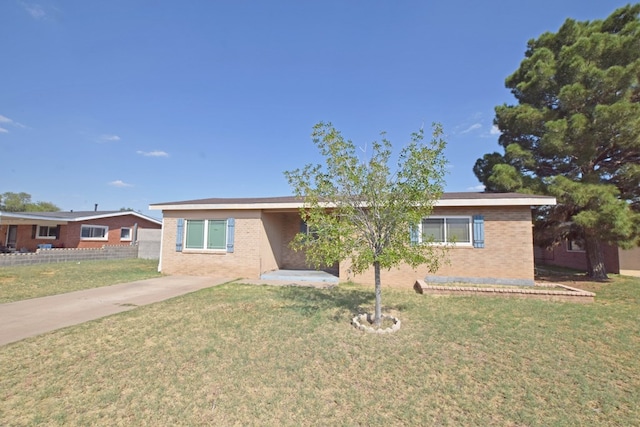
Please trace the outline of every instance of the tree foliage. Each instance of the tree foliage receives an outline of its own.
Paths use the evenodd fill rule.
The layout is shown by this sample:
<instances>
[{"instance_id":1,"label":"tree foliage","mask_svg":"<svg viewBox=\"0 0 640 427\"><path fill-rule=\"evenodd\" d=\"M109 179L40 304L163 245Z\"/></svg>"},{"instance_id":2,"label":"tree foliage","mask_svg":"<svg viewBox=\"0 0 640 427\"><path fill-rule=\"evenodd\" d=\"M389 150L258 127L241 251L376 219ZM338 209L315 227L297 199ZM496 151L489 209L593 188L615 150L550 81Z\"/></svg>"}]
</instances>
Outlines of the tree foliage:
<instances>
[{"instance_id":1,"label":"tree foliage","mask_svg":"<svg viewBox=\"0 0 640 427\"><path fill-rule=\"evenodd\" d=\"M568 18L557 33L544 33L537 39L529 41L525 56L518 69L506 79L506 85L518 101L518 105L503 105L496 107L495 123L501 131L499 142L505 153L489 153L475 163L474 172L488 191L513 191L543 193L556 196L558 206L542 210L536 229L536 241L543 245L550 245L567 238L582 242L586 248L590 275L599 279L607 278L600 245L607 243L627 247L637 242L640 234L640 14L640 3L618 9L605 20L579 22Z\"/></svg>"},{"instance_id":2,"label":"tree foliage","mask_svg":"<svg viewBox=\"0 0 640 427\"><path fill-rule=\"evenodd\" d=\"M324 159L324 164L308 164L304 168L284 172L296 195L304 198L304 206L300 211L312 233L299 233L292 243L294 249L304 251L308 260L317 267L331 265L349 258L352 271L357 274L373 266L375 277L376 309L374 320L379 326L381 315L381 289L380 268L388 269L403 263L413 266L424 265L431 271L436 271L442 258L442 250L433 246L412 244L410 231L432 210L433 204L442 194L446 161L442 154L445 147L440 124L433 124L433 137L430 142L425 142L423 129L412 134L410 142L400 151L396 169L391 169L392 145L383 132L381 140L372 143L369 153L343 137L330 123L319 123L313 129L312 138Z\"/></svg>"},{"instance_id":3,"label":"tree foliage","mask_svg":"<svg viewBox=\"0 0 640 427\"><path fill-rule=\"evenodd\" d=\"M60 211L60 208L50 202L44 202L40 201L32 203L30 194L23 192L18 193L6 192L0 195L0 211L13 212L51 212Z\"/></svg>"}]
</instances>

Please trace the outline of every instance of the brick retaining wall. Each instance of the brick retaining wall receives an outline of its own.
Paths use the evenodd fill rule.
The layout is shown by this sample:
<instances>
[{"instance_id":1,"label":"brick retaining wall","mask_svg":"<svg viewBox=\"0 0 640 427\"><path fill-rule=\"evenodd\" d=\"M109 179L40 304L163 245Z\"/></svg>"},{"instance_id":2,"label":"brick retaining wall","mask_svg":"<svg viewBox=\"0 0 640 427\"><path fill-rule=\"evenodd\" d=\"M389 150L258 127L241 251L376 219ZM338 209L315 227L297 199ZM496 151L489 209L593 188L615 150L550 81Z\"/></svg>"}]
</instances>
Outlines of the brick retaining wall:
<instances>
[{"instance_id":1,"label":"brick retaining wall","mask_svg":"<svg viewBox=\"0 0 640 427\"><path fill-rule=\"evenodd\" d=\"M429 284L422 280L417 280L414 285L414 290L419 294L442 295L484 296L511 297L538 299L554 301L589 303L595 302L595 293L560 284L537 283L533 286L523 286L519 289L513 288L487 287L451 286L441 286Z\"/></svg>"},{"instance_id":2,"label":"brick retaining wall","mask_svg":"<svg viewBox=\"0 0 640 427\"><path fill-rule=\"evenodd\" d=\"M96 260L112 260L134 258L138 258L138 247L134 245L118 246L105 246L101 248L88 248L76 249L72 248L48 249L39 249L35 252L23 253L0 254L0 267L66 262Z\"/></svg>"}]
</instances>

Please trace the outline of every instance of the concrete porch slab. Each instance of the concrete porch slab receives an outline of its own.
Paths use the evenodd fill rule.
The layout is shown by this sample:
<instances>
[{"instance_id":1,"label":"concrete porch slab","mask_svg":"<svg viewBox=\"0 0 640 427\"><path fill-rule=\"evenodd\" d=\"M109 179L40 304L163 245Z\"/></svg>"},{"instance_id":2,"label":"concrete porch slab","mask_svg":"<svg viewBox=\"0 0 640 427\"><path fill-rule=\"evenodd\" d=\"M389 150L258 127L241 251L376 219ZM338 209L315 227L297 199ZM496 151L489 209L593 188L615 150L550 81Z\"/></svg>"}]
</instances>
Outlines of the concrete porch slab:
<instances>
[{"instance_id":1,"label":"concrete porch slab","mask_svg":"<svg viewBox=\"0 0 640 427\"><path fill-rule=\"evenodd\" d=\"M336 284L339 282L339 278L329 273L323 271L309 270L277 270L271 272L263 273L260 278L261 280L293 282L310 282L319 283Z\"/></svg>"}]
</instances>

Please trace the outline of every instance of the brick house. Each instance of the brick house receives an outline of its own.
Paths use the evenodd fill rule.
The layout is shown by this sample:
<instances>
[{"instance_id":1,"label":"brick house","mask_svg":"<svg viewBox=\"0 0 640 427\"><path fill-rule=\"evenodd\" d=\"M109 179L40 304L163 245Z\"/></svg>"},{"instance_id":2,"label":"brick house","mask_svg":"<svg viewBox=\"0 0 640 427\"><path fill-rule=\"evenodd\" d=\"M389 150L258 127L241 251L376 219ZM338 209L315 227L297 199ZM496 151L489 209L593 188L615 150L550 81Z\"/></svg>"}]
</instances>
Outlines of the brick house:
<instances>
[{"instance_id":1,"label":"brick house","mask_svg":"<svg viewBox=\"0 0 640 427\"><path fill-rule=\"evenodd\" d=\"M586 272L588 269L586 252L580 245L575 242L569 240L565 240L560 244L550 248L544 248L536 246L534 254L536 263L565 267ZM640 246L630 249L623 249L613 245L603 244L603 251L605 267L608 273L636 276L640 277Z\"/></svg>"},{"instance_id":2,"label":"brick house","mask_svg":"<svg viewBox=\"0 0 640 427\"><path fill-rule=\"evenodd\" d=\"M162 222L154 218L132 211L92 211L64 212L0 212L0 247L3 252L13 251L32 252L39 248L100 248L106 245L130 245L137 241L137 236L140 231L150 229L160 230Z\"/></svg>"},{"instance_id":3,"label":"brick house","mask_svg":"<svg viewBox=\"0 0 640 427\"><path fill-rule=\"evenodd\" d=\"M258 279L275 270L309 270L304 254L295 252L288 246L294 236L304 227L299 211L303 204L301 199L294 197L273 197L269 198L215 198L154 204L150 205L150 210L162 210L163 226L159 270L166 274L213 275L237 278ZM410 288L418 277L433 282L457 281L531 285L534 280L534 265L531 206L554 205L556 200L552 197L510 193L445 193L436 203L432 215L417 226L438 234L443 242L447 242L447 233L455 233L455 246L449 252L450 265L443 265L436 275L428 275L426 270L405 266L382 272L382 283L397 287ZM359 275L353 275L346 261L331 270L340 280L373 283L373 271L368 271Z\"/></svg>"}]
</instances>

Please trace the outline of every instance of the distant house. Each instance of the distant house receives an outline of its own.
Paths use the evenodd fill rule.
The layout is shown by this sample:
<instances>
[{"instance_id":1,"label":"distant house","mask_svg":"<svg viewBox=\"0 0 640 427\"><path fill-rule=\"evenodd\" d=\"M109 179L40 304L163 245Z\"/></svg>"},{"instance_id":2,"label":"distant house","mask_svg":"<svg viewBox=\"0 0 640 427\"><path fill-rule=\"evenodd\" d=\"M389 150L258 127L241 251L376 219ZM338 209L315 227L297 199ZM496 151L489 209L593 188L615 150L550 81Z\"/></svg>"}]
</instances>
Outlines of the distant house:
<instances>
[{"instance_id":1,"label":"distant house","mask_svg":"<svg viewBox=\"0 0 640 427\"><path fill-rule=\"evenodd\" d=\"M299 210L303 205L302 199L294 197L272 197L268 198L218 198L151 204L150 209L163 211L163 232L159 270L166 274L211 275L257 279L276 270L309 270L303 253L295 252L288 246L295 234L305 229ZM530 285L534 283L534 266L531 206L555 205L554 197L509 193L445 193L437 202L431 216L423 220L418 226L438 235L443 244L451 241L451 234L455 234L455 246L449 253L450 264L444 264L436 274L430 274L424 269L406 266L382 272L383 283L390 286L410 288L418 278L434 282L451 282L455 281ZM373 283L373 271L368 271L359 275L353 275L348 262L342 262L331 270L341 281L351 280L366 283Z\"/></svg>"},{"instance_id":2,"label":"distant house","mask_svg":"<svg viewBox=\"0 0 640 427\"><path fill-rule=\"evenodd\" d=\"M4 252L32 252L40 248L100 248L106 245L131 245L137 241L139 233L145 230L160 230L162 222L156 219L133 211L70 211L64 212L0 212L0 249Z\"/></svg>"},{"instance_id":3,"label":"distant house","mask_svg":"<svg viewBox=\"0 0 640 427\"><path fill-rule=\"evenodd\" d=\"M537 264L541 264L554 265L584 271L588 271L587 257L584 248L575 242L570 240L565 240L560 244L551 248L547 248L535 247L535 260ZM608 245L604 244L603 248L605 267L608 273L636 276L640 276L640 247L625 250L613 245Z\"/></svg>"}]
</instances>

